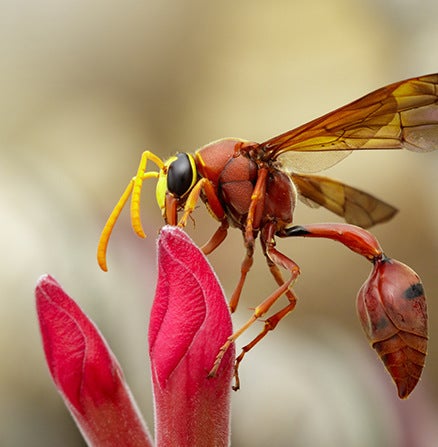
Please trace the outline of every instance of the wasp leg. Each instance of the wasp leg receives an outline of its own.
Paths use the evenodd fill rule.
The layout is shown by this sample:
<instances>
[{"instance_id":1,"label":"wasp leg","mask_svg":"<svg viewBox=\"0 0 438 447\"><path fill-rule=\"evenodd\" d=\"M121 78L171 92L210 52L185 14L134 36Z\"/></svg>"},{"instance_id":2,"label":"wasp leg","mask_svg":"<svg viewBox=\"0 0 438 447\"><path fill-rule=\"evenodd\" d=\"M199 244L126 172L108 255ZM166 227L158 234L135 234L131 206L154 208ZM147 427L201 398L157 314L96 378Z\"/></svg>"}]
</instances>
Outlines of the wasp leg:
<instances>
[{"instance_id":1,"label":"wasp leg","mask_svg":"<svg viewBox=\"0 0 438 447\"><path fill-rule=\"evenodd\" d=\"M229 224L225 214L225 212L218 198L213 184L208 179L204 178L197 183L189 194L184 208L184 212L178 224L179 226L184 227L190 214L193 212L200 197L202 192L205 196L204 200L207 208L212 216L221 222L220 226L207 242L201 248L204 254L209 254L213 251L223 242L227 235Z\"/></svg>"},{"instance_id":2,"label":"wasp leg","mask_svg":"<svg viewBox=\"0 0 438 447\"><path fill-rule=\"evenodd\" d=\"M97 260L99 265L102 270L107 271L106 254L107 248L112 231L119 216L129 197L132 192L131 215L131 219L135 232L142 237L146 237L142 228L140 218L140 199L141 185L144 180L148 178L158 178L159 172L145 172L147 161L151 159L160 169L164 166L162 161L154 154L146 150L142 155L138 170L136 176L132 178L110 215L102 231L98 245L97 252Z\"/></svg>"},{"instance_id":3,"label":"wasp leg","mask_svg":"<svg viewBox=\"0 0 438 447\"><path fill-rule=\"evenodd\" d=\"M288 299L289 303L274 314L265 320L263 329L253 340L242 348L242 351L236 359L234 373L235 384L232 390L239 390L240 384L238 370L240 364L247 352L263 339L269 332L273 330L284 317L294 310L297 301L297 297L293 291L289 289L290 285L295 281L300 272L298 265L293 261L275 248L275 243L274 236L276 224L273 222L264 227L261 234L261 241L266 258L268 266L272 275L280 287L272 294L276 297L274 303L284 293ZM291 272L290 279L285 282L278 266L282 267ZM263 302L256 310L261 308L261 315L265 314L273 303L263 309Z\"/></svg>"},{"instance_id":4,"label":"wasp leg","mask_svg":"<svg viewBox=\"0 0 438 447\"><path fill-rule=\"evenodd\" d=\"M236 310L247 275L253 263L254 244L254 240L253 240L246 244L246 253L241 265L241 273L239 281L233 292L233 293L229 302L230 312L232 313Z\"/></svg>"},{"instance_id":5,"label":"wasp leg","mask_svg":"<svg viewBox=\"0 0 438 447\"><path fill-rule=\"evenodd\" d=\"M254 241L259 229L263 213L266 188L266 180L268 172L268 168L260 168L258 172L258 178L252 194L248 213L245 226L245 230L243 234L246 250L246 254L241 266L241 275L238 283L233 293L229 304L231 312L234 312L237 307L246 278L247 275L253 264Z\"/></svg>"},{"instance_id":6,"label":"wasp leg","mask_svg":"<svg viewBox=\"0 0 438 447\"><path fill-rule=\"evenodd\" d=\"M240 386L238 371L239 365L246 353L251 349L262 339L266 336L269 331L273 330L282 319L295 308L297 297L289 288L299 275L300 270L297 264L274 248L275 244L273 238L276 226L274 221L265 227L262 232L262 242L266 248L266 255L275 267L270 267L271 271L279 286L272 294L256 307L252 316L242 327L229 337L227 341L221 348L216 358L212 369L209 374L211 378L216 372L224 354L231 344L256 321L268 312L274 303L284 294L288 297L289 303L265 321L263 330L248 344L242 348L242 352L236 359L234 375L235 381L234 390L238 390ZM290 272L290 278L284 282L281 274L278 270L277 265L286 269Z\"/></svg>"},{"instance_id":7,"label":"wasp leg","mask_svg":"<svg viewBox=\"0 0 438 447\"><path fill-rule=\"evenodd\" d=\"M202 252L206 255L210 254L213 251L223 242L227 235L229 226L228 220L224 219L219 227L212 236L201 248Z\"/></svg>"},{"instance_id":8,"label":"wasp leg","mask_svg":"<svg viewBox=\"0 0 438 447\"><path fill-rule=\"evenodd\" d=\"M260 168L258 171L258 175L256 184L253 191L246 221L244 237L247 244L254 241L254 228L257 229L259 228L261 220L263 214L264 202L266 190L266 181L268 172L268 168Z\"/></svg>"},{"instance_id":9,"label":"wasp leg","mask_svg":"<svg viewBox=\"0 0 438 447\"><path fill-rule=\"evenodd\" d=\"M261 242L266 261L271 274L279 286L283 285L284 281L282 274L277 264L272 260L268 254L268 250L266 242L262 236ZM284 293L290 301L296 300L294 293L289 289ZM269 252L273 253L273 247L276 245L274 240L269 248ZM275 249L276 256L285 256L276 250Z\"/></svg>"},{"instance_id":10,"label":"wasp leg","mask_svg":"<svg viewBox=\"0 0 438 447\"><path fill-rule=\"evenodd\" d=\"M200 197L202 192L204 193L206 205L213 217L220 221L224 220L225 216L225 212L217 196L214 185L206 178L201 178L195 185L190 192L186 200L183 214L177 225L183 227L186 225L188 217L194 210Z\"/></svg>"},{"instance_id":11,"label":"wasp leg","mask_svg":"<svg viewBox=\"0 0 438 447\"><path fill-rule=\"evenodd\" d=\"M295 278L293 274L289 280L288 280L258 306L256 307L252 316L243 326L230 336L225 343L220 349L212 368L207 377L213 377L216 373L222 359L225 353L233 342L255 322L267 312L270 308L287 289ZM253 341L257 340L254 344L266 334L261 335L263 336L259 336ZM238 383L238 379L237 377L236 383Z\"/></svg>"}]
</instances>

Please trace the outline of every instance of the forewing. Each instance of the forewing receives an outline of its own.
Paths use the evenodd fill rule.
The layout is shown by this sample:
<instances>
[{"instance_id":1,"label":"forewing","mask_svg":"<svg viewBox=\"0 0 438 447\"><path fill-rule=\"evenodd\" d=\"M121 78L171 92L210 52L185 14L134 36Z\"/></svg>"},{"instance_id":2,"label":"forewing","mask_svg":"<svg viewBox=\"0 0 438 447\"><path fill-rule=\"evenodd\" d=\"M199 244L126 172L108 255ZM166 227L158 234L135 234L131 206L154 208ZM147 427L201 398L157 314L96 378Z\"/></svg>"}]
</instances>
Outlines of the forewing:
<instances>
[{"instance_id":1,"label":"forewing","mask_svg":"<svg viewBox=\"0 0 438 447\"><path fill-rule=\"evenodd\" d=\"M366 149L405 149L421 152L431 151L438 148L438 74L432 74L395 83L375 91L349 104L297 128L266 141L259 146L270 159L278 158L283 168L287 171L315 172L333 165L345 157L353 150ZM331 151L323 158L321 152Z\"/></svg>"},{"instance_id":2,"label":"forewing","mask_svg":"<svg viewBox=\"0 0 438 447\"><path fill-rule=\"evenodd\" d=\"M364 228L368 228L378 223L384 222L392 218L396 214L397 209L369 194L335 180L326 177L310 175L301 175L294 173L291 177L298 190L300 198L304 199L304 203L312 205L312 202L322 206L340 216L345 218L347 222Z\"/></svg>"}]
</instances>

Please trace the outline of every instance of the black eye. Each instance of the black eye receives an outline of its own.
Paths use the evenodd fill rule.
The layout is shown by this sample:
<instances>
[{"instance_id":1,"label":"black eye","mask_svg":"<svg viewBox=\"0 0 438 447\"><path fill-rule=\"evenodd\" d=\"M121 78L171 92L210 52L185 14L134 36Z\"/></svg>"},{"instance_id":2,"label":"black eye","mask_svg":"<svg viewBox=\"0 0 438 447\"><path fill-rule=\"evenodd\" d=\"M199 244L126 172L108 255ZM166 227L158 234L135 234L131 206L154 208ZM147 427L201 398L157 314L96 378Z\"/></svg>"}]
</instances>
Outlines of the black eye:
<instances>
[{"instance_id":1,"label":"black eye","mask_svg":"<svg viewBox=\"0 0 438 447\"><path fill-rule=\"evenodd\" d=\"M176 155L177 158L170 165L168 169L167 178L167 188L170 193L177 197L181 197L188 192L193 182L194 175L191 163L189 158L187 154L183 153L180 153Z\"/></svg>"}]
</instances>

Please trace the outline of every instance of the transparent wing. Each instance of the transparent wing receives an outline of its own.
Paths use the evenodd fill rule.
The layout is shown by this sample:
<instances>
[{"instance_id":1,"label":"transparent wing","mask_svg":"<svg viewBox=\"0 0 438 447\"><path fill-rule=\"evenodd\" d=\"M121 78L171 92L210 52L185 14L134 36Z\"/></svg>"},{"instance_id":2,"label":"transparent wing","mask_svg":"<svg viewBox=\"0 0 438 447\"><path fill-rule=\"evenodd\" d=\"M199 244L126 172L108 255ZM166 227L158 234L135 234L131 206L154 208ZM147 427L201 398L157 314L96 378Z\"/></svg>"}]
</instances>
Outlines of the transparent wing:
<instances>
[{"instance_id":1,"label":"transparent wing","mask_svg":"<svg viewBox=\"0 0 438 447\"><path fill-rule=\"evenodd\" d=\"M355 150L366 149L405 149L421 152L432 151L438 148L438 74L434 74L401 81L379 89L349 104L299 127L268 140L260 145L267 158L277 159L285 171L315 172L334 165Z\"/></svg>"},{"instance_id":2,"label":"transparent wing","mask_svg":"<svg viewBox=\"0 0 438 447\"><path fill-rule=\"evenodd\" d=\"M378 223L384 222L392 218L397 212L396 208L367 193L330 178L320 176L292 174L291 177L299 192L299 196L307 205L311 206L320 205L342 217L349 223L360 226L363 228L368 228Z\"/></svg>"}]
</instances>

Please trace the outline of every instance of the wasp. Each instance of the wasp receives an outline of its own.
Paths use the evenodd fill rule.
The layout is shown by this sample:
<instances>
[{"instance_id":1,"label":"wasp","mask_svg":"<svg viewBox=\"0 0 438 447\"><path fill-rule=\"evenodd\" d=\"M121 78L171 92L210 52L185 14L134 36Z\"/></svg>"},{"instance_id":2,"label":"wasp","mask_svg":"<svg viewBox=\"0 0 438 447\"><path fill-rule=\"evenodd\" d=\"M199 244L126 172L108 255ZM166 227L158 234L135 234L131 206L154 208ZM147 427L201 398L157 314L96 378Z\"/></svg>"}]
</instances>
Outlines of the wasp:
<instances>
[{"instance_id":1,"label":"wasp","mask_svg":"<svg viewBox=\"0 0 438 447\"><path fill-rule=\"evenodd\" d=\"M314 174L338 163L354 151L377 149L405 149L417 152L434 151L438 146L438 73L401 81L379 89L349 104L299 127L260 143L234 138L226 138L207 144L193 153L179 153L164 161L150 151L143 152L136 175L132 178L108 219L100 238L97 256L100 267L107 271L106 252L110 235L123 207L131 196L131 220L134 231L140 237L145 237L140 216L140 201L143 182L147 179L157 179L156 200L166 223L184 227L199 201L203 202L219 226L201 250L208 255L224 241L230 226L239 229L243 235L245 254L241 267L240 278L228 304L232 313L236 309L246 277L252 265L255 241L259 237L269 270L278 285L277 289L257 307L248 322L231 337L220 353L210 375L214 375L223 354L227 348L243 331L268 312L272 305L284 294L288 302L277 312L266 320L262 332L245 347L236 362L236 388L238 388L237 366L245 354L294 309L298 299L292 287L300 272L299 266L291 259L276 249L275 238L298 236L330 237L348 245L354 238L358 253L364 254L356 227L368 228L391 219L397 211L393 206L365 192L333 179ZM307 228L293 225L293 215L298 199L302 199L306 204L322 206L345 219L350 226L333 224L313 225ZM147 171L149 163L155 164L158 171ZM284 280L281 268L289 273L288 279ZM380 256L380 251L370 254L369 258Z\"/></svg>"}]
</instances>

